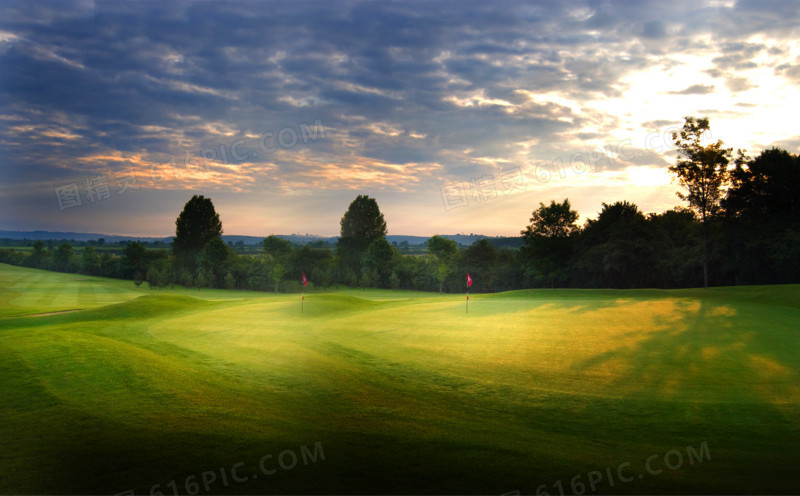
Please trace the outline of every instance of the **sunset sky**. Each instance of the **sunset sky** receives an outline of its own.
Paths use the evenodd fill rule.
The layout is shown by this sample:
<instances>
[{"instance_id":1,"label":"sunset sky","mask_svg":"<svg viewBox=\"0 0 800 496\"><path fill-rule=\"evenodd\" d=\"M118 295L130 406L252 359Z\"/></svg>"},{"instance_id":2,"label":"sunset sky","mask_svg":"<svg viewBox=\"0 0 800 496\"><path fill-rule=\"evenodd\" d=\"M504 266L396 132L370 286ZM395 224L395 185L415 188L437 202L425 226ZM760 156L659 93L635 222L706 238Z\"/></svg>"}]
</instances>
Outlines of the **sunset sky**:
<instances>
[{"instance_id":1,"label":"sunset sky","mask_svg":"<svg viewBox=\"0 0 800 496\"><path fill-rule=\"evenodd\" d=\"M212 198L228 234L255 235L302 233L337 235L342 214L359 193L377 198L392 234L421 235L461 233L518 235L539 203L568 198L584 219L595 217L603 202L633 201L645 212L661 212L681 204L666 168L675 161L670 132L679 128L685 115L710 117L713 138L753 155L773 146L800 152L800 1L615 1L611 2L406 2L209 2L0 2L0 229L74 231L137 235L171 235L177 215L193 193Z\"/></svg>"}]
</instances>

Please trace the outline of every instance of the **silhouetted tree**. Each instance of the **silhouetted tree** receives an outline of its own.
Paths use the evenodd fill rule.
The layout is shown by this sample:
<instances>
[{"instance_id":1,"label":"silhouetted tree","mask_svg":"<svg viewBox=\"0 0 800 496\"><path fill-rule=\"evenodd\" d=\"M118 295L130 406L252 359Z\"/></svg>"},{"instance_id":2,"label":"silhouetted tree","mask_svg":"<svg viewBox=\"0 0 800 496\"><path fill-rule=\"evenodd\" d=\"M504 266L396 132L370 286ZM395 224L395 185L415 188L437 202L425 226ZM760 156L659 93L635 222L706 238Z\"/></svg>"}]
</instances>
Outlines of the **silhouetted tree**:
<instances>
[{"instance_id":1,"label":"silhouetted tree","mask_svg":"<svg viewBox=\"0 0 800 496\"><path fill-rule=\"evenodd\" d=\"M703 145L703 135L711 129L707 118L686 117L684 126L681 131L673 134L673 140L678 150L678 162L669 168L687 193L678 193L679 197L687 202L699 214L702 225L703 243L703 283L706 288L709 284L709 218L718 213L724 189L729 181L728 165L733 150L724 148L721 140L707 145Z\"/></svg>"},{"instance_id":2,"label":"silhouetted tree","mask_svg":"<svg viewBox=\"0 0 800 496\"><path fill-rule=\"evenodd\" d=\"M376 200L365 195L359 195L350 205L340 221L340 236L337 246L337 253L342 264L357 274L361 274L361 264L362 258L370 244L374 241L385 236L387 232L387 225L383 215L380 211Z\"/></svg>"},{"instance_id":3,"label":"silhouetted tree","mask_svg":"<svg viewBox=\"0 0 800 496\"><path fill-rule=\"evenodd\" d=\"M726 244L731 250L730 263L735 283L781 283L800 282L800 216L800 157L791 155L787 151L774 148L763 152L753 160L740 152L731 175L731 185L722 203L726 216Z\"/></svg>"},{"instance_id":4,"label":"silhouetted tree","mask_svg":"<svg viewBox=\"0 0 800 496\"><path fill-rule=\"evenodd\" d=\"M774 148L763 151L755 160L740 154L731 173L731 185L722 204L728 216L762 220L774 220L783 223L797 221L800 217L800 156L793 156L785 150Z\"/></svg>"},{"instance_id":5,"label":"silhouetted tree","mask_svg":"<svg viewBox=\"0 0 800 496\"><path fill-rule=\"evenodd\" d=\"M521 233L524 239L524 245L521 250L526 276L535 278L552 287L566 282L567 270L573 252L574 236L579 229L576 223L579 214L571 209L570 200L566 199L560 203L553 201L547 206L540 202L540 207L531 214L530 223Z\"/></svg>"},{"instance_id":6,"label":"silhouetted tree","mask_svg":"<svg viewBox=\"0 0 800 496\"><path fill-rule=\"evenodd\" d=\"M176 220L176 234L172 243L172 248L178 268L185 268L193 274L197 271L199 255L208 242L213 239L221 237L223 231L222 224L211 200L201 195L194 195L186 204Z\"/></svg>"}]
</instances>

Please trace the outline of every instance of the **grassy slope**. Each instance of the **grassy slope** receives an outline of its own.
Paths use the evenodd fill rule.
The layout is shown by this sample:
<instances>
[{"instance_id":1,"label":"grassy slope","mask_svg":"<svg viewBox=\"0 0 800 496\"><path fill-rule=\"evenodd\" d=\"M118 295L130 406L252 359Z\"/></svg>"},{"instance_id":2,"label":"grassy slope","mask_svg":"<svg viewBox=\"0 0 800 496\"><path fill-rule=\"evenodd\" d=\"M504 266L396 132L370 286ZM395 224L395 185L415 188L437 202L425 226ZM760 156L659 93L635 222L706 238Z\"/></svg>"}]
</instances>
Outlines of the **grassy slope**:
<instances>
[{"instance_id":1,"label":"grassy slope","mask_svg":"<svg viewBox=\"0 0 800 496\"><path fill-rule=\"evenodd\" d=\"M134 490L139 494L174 480L181 489L186 476L246 462L240 473L257 474L259 458L321 440L326 461L236 484L212 486L213 493L303 492L498 493L519 489L528 494L559 479L568 490L572 477L630 462L629 473L646 475L627 484L600 482L596 491L612 493L726 492L799 492L795 473L800 466L800 289L796 286L667 291L525 291L473 296L466 316L462 296L377 291L306 295L305 313L300 315L297 295L272 295L244 292L136 289L132 283L0 266L0 373L4 386L0 488L2 492L77 493ZM712 459L647 476L642 465L648 456L707 442ZM34 317L24 315L77 309L82 311Z\"/></svg>"}]
</instances>

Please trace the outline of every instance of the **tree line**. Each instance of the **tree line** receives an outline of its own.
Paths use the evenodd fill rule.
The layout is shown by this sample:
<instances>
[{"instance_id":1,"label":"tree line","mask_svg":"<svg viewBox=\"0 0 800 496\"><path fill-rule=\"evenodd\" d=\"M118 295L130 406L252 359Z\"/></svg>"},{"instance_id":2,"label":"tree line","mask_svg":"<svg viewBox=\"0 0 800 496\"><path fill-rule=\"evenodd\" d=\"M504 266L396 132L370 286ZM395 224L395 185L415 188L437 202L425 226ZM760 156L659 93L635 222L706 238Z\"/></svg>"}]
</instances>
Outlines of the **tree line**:
<instances>
[{"instance_id":1,"label":"tree line","mask_svg":"<svg viewBox=\"0 0 800 496\"><path fill-rule=\"evenodd\" d=\"M139 242L127 243L121 255L98 251L89 245L77 253L68 242L51 249L38 240L30 252L0 249L0 262L66 272L129 279L156 288L172 286L287 292L300 291L301 274L307 274L311 288L366 287L448 292L464 292L467 271L474 281L471 291L490 292L539 287L604 288L672 288L722 285L800 283L800 157L774 147L751 159L740 150L737 156L720 141L704 145L703 134L709 130L708 119L687 118L682 130L672 136L679 154L675 165L670 168L683 190L677 195L689 204L658 214L643 214L636 205L624 200L603 204L598 216L580 225L568 199L540 204L521 233L525 244L520 248L497 247L485 238L465 248L439 235L427 240L427 255L403 255L386 240L387 224L375 199L360 194L349 206L340 221L340 237L335 247L298 245L273 235L264 239L260 255L238 254L222 240L223 225L211 199L196 195L189 200L176 220L176 232L170 249L148 249Z\"/></svg>"},{"instance_id":2,"label":"tree line","mask_svg":"<svg viewBox=\"0 0 800 496\"><path fill-rule=\"evenodd\" d=\"M683 128L672 136L678 152L676 164L669 169L683 189L677 195L689 204L660 214L643 214L635 204L623 200L610 204L603 203L597 218L587 220L583 226L576 225L577 213L571 209L568 199L540 206L533 212L530 225L522 232L525 242L520 254L526 273L526 284L555 287L618 288L669 288L728 285L800 283L800 157L778 148L763 151L753 159L740 150L734 159L732 148L725 148L723 142L704 143L704 136L710 129L708 118L687 117Z\"/></svg>"}]
</instances>

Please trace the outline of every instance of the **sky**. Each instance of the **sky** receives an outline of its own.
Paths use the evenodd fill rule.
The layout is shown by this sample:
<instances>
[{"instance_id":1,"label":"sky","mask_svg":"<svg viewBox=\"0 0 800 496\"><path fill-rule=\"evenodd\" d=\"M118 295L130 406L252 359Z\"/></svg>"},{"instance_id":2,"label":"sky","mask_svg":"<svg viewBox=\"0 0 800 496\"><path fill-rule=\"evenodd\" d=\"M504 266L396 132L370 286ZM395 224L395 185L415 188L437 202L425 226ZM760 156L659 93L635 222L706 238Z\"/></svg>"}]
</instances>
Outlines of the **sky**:
<instances>
[{"instance_id":1,"label":"sky","mask_svg":"<svg viewBox=\"0 0 800 496\"><path fill-rule=\"evenodd\" d=\"M667 168L676 161L670 133L680 128L686 115L710 118L709 139L754 155L775 145L796 154L800 149L797 109L800 102L800 1L659 0L568 2L540 1L287 1L256 2L108 1L42 2L0 0L0 229L69 231L148 236L174 235L174 220L193 194L212 198L227 234L260 236L299 233L335 236L348 205L361 193L377 199L391 234L422 235L465 233L518 236L539 204L568 198L583 220L596 217L604 202L632 201L644 212L660 213L682 204Z\"/></svg>"}]
</instances>

